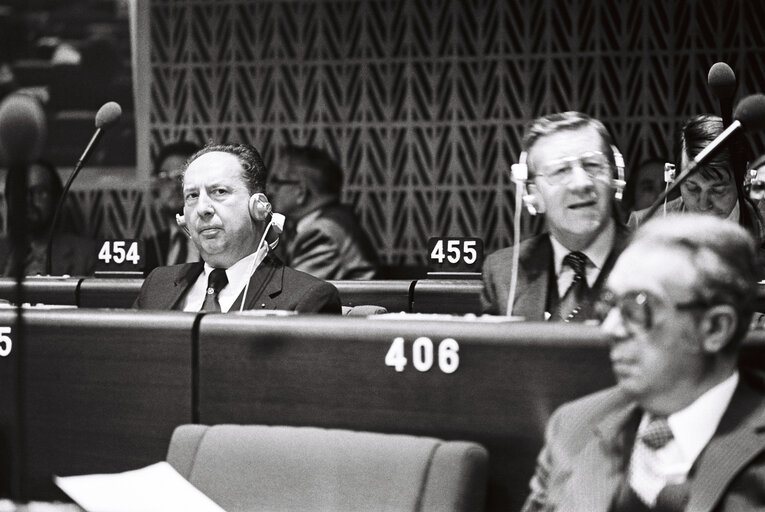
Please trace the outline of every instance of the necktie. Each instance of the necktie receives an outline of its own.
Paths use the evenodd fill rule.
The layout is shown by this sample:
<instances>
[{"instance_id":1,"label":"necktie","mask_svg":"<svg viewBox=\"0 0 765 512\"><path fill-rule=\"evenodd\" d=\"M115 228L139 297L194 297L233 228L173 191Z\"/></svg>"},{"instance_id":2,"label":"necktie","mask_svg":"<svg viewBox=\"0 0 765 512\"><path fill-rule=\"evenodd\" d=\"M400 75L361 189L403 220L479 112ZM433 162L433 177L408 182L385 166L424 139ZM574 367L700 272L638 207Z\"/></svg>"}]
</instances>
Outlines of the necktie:
<instances>
[{"instance_id":1,"label":"necktie","mask_svg":"<svg viewBox=\"0 0 765 512\"><path fill-rule=\"evenodd\" d=\"M663 447L674 438L668 423L667 418L663 416L655 416L650 421L642 434L640 435L639 440L641 441L652 450L657 450Z\"/></svg>"},{"instance_id":2,"label":"necktie","mask_svg":"<svg viewBox=\"0 0 765 512\"><path fill-rule=\"evenodd\" d=\"M220 292L228 283L225 269L215 268L212 271L208 277L208 285L204 301L200 311L215 312L220 312L221 310L220 304L218 298Z\"/></svg>"},{"instance_id":3,"label":"necktie","mask_svg":"<svg viewBox=\"0 0 765 512\"><path fill-rule=\"evenodd\" d=\"M648 423L638 435L633 448L630 464L629 485L640 500L650 507L654 506L662 490L668 482L652 467L654 458L653 453L663 447L674 438L666 417L662 416L653 416Z\"/></svg>"},{"instance_id":4,"label":"necktie","mask_svg":"<svg viewBox=\"0 0 765 512\"><path fill-rule=\"evenodd\" d=\"M588 259L582 252L574 251L565 256L562 263L573 269L575 275L571 284L562 299L559 305L558 311L560 319L567 322L573 319L578 314L583 303L586 293L589 288L587 283L585 270Z\"/></svg>"}]
</instances>

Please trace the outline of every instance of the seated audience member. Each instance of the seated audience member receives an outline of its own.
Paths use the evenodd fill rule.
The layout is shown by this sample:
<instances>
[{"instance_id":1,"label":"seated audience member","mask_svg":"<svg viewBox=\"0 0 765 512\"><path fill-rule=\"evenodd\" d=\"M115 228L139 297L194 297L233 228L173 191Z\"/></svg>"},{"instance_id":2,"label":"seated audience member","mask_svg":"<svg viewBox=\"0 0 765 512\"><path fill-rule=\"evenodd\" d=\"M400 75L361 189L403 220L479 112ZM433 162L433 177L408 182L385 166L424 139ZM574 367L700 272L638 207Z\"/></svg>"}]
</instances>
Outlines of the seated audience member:
<instances>
[{"instance_id":1,"label":"seated audience member","mask_svg":"<svg viewBox=\"0 0 765 512\"><path fill-rule=\"evenodd\" d=\"M334 286L304 273L289 268L269 252L269 245L264 242L270 205L263 193L266 187L267 171L257 150L249 145L221 145L211 143L192 156L183 173L184 218L186 227L203 261L155 268L145 279L134 307L145 309L180 309L186 311L235 311L241 309L278 309L302 312L341 312L339 294Z\"/></svg>"},{"instance_id":2,"label":"seated audience member","mask_svg":"<svg viewBox=\"0 0 765 512\"><path fill-rule=\"evenodd\" d=\"M284 252L287 265L320 278L336 280L373 279L377 270L377 258L370 242L351 207L340 204L342 177L340 166L323 151L312 147L288 146L283 150L281 159L269 181L274 210L285 215L287 219L287 230L284 237Z\"/></svg>"},{"instance_id":3,"label":"seated audience member","mask_svg":"<svg viewBox=\"0 0 765 512\"><path fill-rule=\"evenodd\" d=\"M47 161L39 160L29 166L27 177L26 228L27 235L24 266L25 275L46 274L47 245L55 210L63 191L62 182L54 166ZM51 271L52 275L75 275L82 276L92 274L95 268L98 249L94 240L73 234L62 232L60 221L54 236L52 248ZM5 276L12 276L14 265L10 240L6 237L0 239L0 266ZM8 214L9 225L15 221L16 212L9 209ZM6 176L6 194L8 190L8 176Z\"/></svg>"},{"instance_id":4,"label":"seated audience member","mask_svg":"<svg viewBox=\"0 0 765 512\"><path fill-rule=\"evenodd\" d=\"M152 196L159 209L166 227L152 237L145 240L145 250L144 273L147 274L157 266L198 261L200 256L194 244L189 237L176 223L175 216L183 211L183 198L181 190L181 178L183 169L187 159L200 149L198 145L185 141L179 141L163 147L158 154L152 176Z\"/></svg>"},{"instance_id":5,"label":"seated audience member","mask_svg":"<svg viewBox=\"0 0 765 512\"><path fill-rule=\"evenodd\" d=\"M626 229L618 219L612 183L616 171L610 136L601 122L579 112L565 112L542 117L532 122L523 140L523 148L527 153L529 192L537 199L537 210L545 213L547 232L521 242L519 271L513 311L507 311L512 269L512 248L501 249L486 258L483 268L484 287L481 297L483 311L492 314L522 316L529 320L546 319L580 321L592 317L592 304L623 246L627 235Z\"/></svg>"},{"instance_id":6,"label":"seated audience member","mask_svg":"<svg viewBox=\"0 0 765 512\"><path fill-rule=\"evenodd\" d=\"M630 212L649 208L664 190L666 186L664 175L665 160L658 158L651 158L644 161L634 168L628 177L624 191L624 196L621 206L626 218L629 218ZM670 200L679 197L679 190L670 195Z\"/></svg>"},{"instance_id":7,"label":"seated audience member","mask_svg":"<svg viewBox=\"0 0 765 512\"><path fill-rule=\"evenodd\" d=\"M612 341L610 356L618 385L562 406L552 415L524 511L602 511L681 510L693 511L764 510L765 506L765 401L762 375L738 367L738 349L747 331L756 294L755 242L749 232L732 222L707 215L690 214L651 220L636 233L634 240L622 253L608 279L600 309L604 318L601 328Z\"/></svg>"},{"instance_id":8,"label":"seated audience member","mask_svg":"<svg viewBox=\"0 0 765 512\"><path fill-rule=\"evenodd\" d=\"M761 242L765 237L765 230L762 219L756 208L748 198L740 203L730 158L728 146L724 146L692 175L680 185L680 197L667 203L667 212L686 212L710 214L739 223L747 229ZM691 161L724 130L721 118L713 115L697 115L688 120L678 132L675 143L675 154L678 164L678 175L686 170ZM629 219L629 225L634 228L642 222L647 211L635 211ZM662 215L660 211L653 216Z\"/></svg>"}]
</instances>

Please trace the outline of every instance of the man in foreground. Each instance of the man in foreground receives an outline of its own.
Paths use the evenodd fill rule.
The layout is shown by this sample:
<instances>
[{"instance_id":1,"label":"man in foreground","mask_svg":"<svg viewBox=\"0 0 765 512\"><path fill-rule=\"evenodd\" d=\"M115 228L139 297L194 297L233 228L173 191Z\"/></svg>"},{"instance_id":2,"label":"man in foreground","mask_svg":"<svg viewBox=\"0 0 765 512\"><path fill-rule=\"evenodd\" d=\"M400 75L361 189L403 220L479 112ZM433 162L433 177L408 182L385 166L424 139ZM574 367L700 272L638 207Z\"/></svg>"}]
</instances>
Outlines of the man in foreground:
<instances>
[{"instance_id":1,"label":"man in foreground","mask_svg":"<svg viewBox=\"0 0 765 512\"><path fill-rule=\"evenodd\" d=\"M271 254L265 240L270 218L270 204L264 194L266 183L266 169L258 152L250 145L220 145L210 144L191 157L183 175L184 217L182 223L195 245L203 261L155 268L145 280L134 307L144 309L180 309L186 311L234 311L242 309L275 309L314 312L341 313L339 294L335 287L328 283L287 267Z\"/></svg>"},{"instance_id":2,"label":"man in foreground","mask_svg":"<svg viewBox=\"0 0 765 512\"><path fill-rule=\"evenodd\" d=\"M756 295L756 261L754 240L741 226L709 215L685 214L652 221L640 229L613 268L599 309L604 317L602 329L612 339L611 358L617 386L562 406L551 417L524 511L546 510L591 511L685 510L692 511L761 510L765 505L765 399L762 375L738 369L738 349L747 332Z\"/></svg>"},{"instance_id":3,"label":"man in foreground","mask_svg":"<svg viewBox=\"0 0 765 512\"><path fill-rule=\"evenodd\" d=\"M508 307L512 275L512 247L499 250L487 257L483 269L484 288L481 297L483 313L521 316L529 320L582 321L592 317L592 304L623 246L627 229L617 220L618 214L614 205L614 182L616 166L610 137L602 122L578 112L563 112L542 117L532 122L523 140L523 148L527 153L529 192L535 198L537 210L545 213L547 232L521 242L517 285L512 310Z\"/></svg>"}]
</instances>

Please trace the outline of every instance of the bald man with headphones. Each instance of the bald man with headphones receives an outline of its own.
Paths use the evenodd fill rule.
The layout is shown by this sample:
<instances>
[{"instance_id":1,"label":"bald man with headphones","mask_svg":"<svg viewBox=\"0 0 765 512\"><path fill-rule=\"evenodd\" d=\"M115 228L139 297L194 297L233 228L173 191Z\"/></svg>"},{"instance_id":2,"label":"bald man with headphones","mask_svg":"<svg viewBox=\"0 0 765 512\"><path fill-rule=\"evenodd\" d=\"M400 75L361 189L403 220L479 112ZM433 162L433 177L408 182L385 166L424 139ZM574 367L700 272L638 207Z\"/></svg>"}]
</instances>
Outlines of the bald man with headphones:
<instances>
[{"instance_id":1,"label":"bald man with headphones","mask_svg":"<svg viewBox=\"0 0 765 512\"><path fill-rule=\"evenodd\" d=\"M260 156L255 148L246 144L228 145L210 143L191 157L183 175L184 216L178 216L178 224L188 232L203 261L156 268L146 277L134 307L142 309L225 312L249 309L273 309L312 313L341 313L338 290L329 283L285 266L271 251L276 241L274 235L282 228L275 223L265 191L267 172Z\"/></svg>"}]
</instances>

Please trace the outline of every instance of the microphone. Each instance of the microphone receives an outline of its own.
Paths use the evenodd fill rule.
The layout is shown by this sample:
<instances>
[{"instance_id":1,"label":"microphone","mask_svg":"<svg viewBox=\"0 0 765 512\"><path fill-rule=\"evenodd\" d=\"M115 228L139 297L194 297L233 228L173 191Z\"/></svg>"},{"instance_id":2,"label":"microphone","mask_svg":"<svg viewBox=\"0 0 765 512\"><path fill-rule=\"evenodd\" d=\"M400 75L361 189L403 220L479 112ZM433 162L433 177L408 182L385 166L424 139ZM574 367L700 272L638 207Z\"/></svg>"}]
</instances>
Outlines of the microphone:
<instances>
[{"instance_id":1,"label":"microphone","mask_svg":"<svg viewBox=\"0 0 765 512\"><path fill-rule=\"evenodd\" d=\"M720 113L723 123L723 127L727 128L732 122L733 101L737 85L735 74L729 65L724 62L717 62L710 68L708 76L708 84L714 95L719 99ZM744 203L746 196L743 186L746 170L746 151L744 145L744 141L740 135L732 139L730 145L730 162L736 187L739 202Z\"/></svg>"},{"instance_id":2,"label":"microphone","mask_svg":"<svg viewBox=\"0 0 765 512\"><path fill-rule=\"evenodd\" d=\"M733 100L737 86L736 76L731 67L727 64L723 62L716 62L710 69L708 75L708 84L714 95L718 98L720 105L721 117L723 121L724 128L728 127L732 122Z\"/></svg>"},{"instance_id":3,"label":"microphone","mask_svg":"<svg viewBox=\"0 0 765 512\"><path fill-rule=\"evenodd\" d=\"M716 138L703 149L689 164L686 170L680 174L673 184L664 191L653 203L646 214L645 220L649 219L658 209L666 197L678 187L704 162L736 133L740 130L758 131L765 128L765 94L755 94L746 97L738 104L733 115L733 122Z\"/></svg>"},{"instance_id":4,"label":"microphone","mask_svg":"<svg viewBox=\"0 0 765 512\"><path fill-rule=\"evenodd\" d=\"M39 102L31 96L17 93L9 96L0 103L0 151L6 164L10 168L27 165L40 157L47 134L47 128L45 112Z\"/></svg>"},{"instance_id":5,"label":"microphone","mask_svg":"<svg viewBox=\"0 0 765 512\"><path fill-rule=\"evenodd\" d=\"M113 100L104 104L98 111L95 117L95 122L96 130L94 134L74 168L64 187L53 217L49 232L46 253L46 274L51 276L52 258L52 245L56 226L68 192L73 181L88 159L101 138L104 130L118 121L122 113L120 105Z\"/></svg>"}]
</instances>

